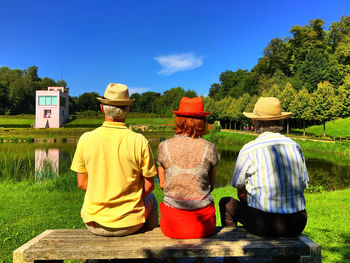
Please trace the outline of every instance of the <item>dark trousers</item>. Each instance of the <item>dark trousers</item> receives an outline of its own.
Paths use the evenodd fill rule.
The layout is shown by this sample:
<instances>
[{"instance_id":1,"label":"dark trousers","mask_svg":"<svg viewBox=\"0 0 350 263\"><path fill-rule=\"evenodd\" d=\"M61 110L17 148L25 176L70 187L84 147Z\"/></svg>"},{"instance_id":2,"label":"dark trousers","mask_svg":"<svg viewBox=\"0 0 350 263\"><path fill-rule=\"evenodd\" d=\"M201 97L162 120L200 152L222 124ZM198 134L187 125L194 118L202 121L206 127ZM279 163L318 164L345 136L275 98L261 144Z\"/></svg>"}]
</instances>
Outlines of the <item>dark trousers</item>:
<instances>
[{"instance_id":1,"label":"dark trousers","mask_svg":"<svg viewBox=\"0 0 350 263\"><path fill-rule=\"evenodd\" d=\"M222 226L237 226L237 222L240 222L250 233L262 236L275 237L286 237L297 236L302 232L306 225L307 219L307 214L305 210L290 214L283 214L269 213L247 206L248 205L230 197L223 197L219 203L221 220Z\"/></svg>"}]
</instances>

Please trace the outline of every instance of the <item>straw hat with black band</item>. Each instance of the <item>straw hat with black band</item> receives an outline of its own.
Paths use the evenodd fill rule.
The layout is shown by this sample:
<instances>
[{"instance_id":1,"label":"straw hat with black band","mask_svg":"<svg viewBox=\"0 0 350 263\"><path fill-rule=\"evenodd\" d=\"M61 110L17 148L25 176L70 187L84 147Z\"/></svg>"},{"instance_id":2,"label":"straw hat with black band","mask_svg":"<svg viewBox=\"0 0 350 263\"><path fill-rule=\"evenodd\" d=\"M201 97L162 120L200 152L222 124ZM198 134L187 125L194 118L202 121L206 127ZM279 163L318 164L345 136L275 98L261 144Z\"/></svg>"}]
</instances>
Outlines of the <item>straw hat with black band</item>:
<instances>
[{"instance_id":1,"label":"straw hat with black band","mask_svg":"<svg viewBox=\"0 0 350 263\"><path fill-rule=\"evenodd\" d=\"M289 112L282 112L281 107L280 100L274 97L260 97L256 104L252 113L243 112L243 114L247 117L251 119L264 121L273 120L279 120L287 118L293 113Z\"/></svg>"},{"instance_id":2,"label":"straw hat with black band","mask_svg":"<svg viewBox=\"0 0 350 263\"><path fill-rule=\"evenodd\" d=\"M107 87L106 89L103 97L97 97L97 98L102 104L114 106L123 106L130 105L134 100L129 98L129 93L128 88L126 85L118 83L110 83Z\"/></svg>"}]
</instances>

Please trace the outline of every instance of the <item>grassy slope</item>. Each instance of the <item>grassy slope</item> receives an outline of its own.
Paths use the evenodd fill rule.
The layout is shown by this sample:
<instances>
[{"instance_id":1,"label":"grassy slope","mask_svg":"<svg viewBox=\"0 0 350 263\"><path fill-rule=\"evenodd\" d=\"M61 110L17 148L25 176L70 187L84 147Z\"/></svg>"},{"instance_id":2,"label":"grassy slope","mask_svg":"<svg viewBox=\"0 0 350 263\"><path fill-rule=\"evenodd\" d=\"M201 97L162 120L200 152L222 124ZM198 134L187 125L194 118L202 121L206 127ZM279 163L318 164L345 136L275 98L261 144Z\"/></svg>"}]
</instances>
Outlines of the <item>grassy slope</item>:
<instances>
[{"instance_id":1,"label":"grassy slope","mask_svg":"<svg viewBox=\"0 0 350 263\"><path fill-rule=\"evenodd\" d=\"M339 137L350 137L350 118L346 118L348 119L339 119L332 121L330 121L326 122L326 136ZM306 129L306 133L321 136L323 136L323 125L314 125L316 126L311 126ZM302 132L302 130L298 128L298 131Z\"/></svg>"},{"instance_id":2,"label":"grassy slope","mask_svg":"<svg viewBox=\"0 0 350 263\"><path fill-rule=\"evenodd\" d=\"M307 140L303 139L299 139L292 137L301 147L303 151L318 153L327 153L332 152L336 153L350 155L350 141L345 141L327 142ZM221 132L214 136L213 140L220 144L225 144L230 149L232 145L243 144L255 139L257 135L247 134L243 133L227 132ZM211 139L210 135L205 138Z\"/></svg>"},{"instance_id":3,"label":"grassy slope","mask_svg":"<svg viewBox=\"0 0 350 263\"><path fill-rule=\"evenodd\" d=\"M83 228L84 226L80 218L80 210L83 199L84 193L75 187L75 177L71 172L69 174L62 176L57 180L39 184L30 184L25 182L16 184L0 182L0 223L2 227L0 229L0 240L1 244L0 257L0 261L10 261L12 256L12 251L37 235L47 229L68 228ZM304 232L311 238L322 246L322 252L323 262L345 262L350 256L350 209L349 205L350 201L350 189L331 192L326 192L319 194L306 194L307 204L307 208L309 216L308 224ZM236 194L232 187L223 187L213 191L216 206L222 196L235 196ZM162 200L163 196L159 187L157 186L155 192L158 202ZM217 206L217 225L220 225L220 218Z\"/></svg>"}]
</instances>

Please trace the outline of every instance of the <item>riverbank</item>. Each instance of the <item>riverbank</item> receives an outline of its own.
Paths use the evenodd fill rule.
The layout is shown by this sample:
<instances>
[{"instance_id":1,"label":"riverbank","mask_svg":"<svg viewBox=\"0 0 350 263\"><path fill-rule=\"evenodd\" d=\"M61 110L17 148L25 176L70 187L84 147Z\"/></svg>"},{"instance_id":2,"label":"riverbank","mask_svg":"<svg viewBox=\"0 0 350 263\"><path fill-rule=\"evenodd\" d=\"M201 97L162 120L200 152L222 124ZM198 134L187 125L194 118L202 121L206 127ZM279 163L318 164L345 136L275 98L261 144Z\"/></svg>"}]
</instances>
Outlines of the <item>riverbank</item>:
<instances>
[{"instance_id":1,"label":"riverbank","mask_svg":"<svg viewBox=\"0 0 350 263\"><path fill-rule=\"evenodd\" d=\"M68 228L85 228L80 217L80 209L83 201L84 193L76 187L76 175L70 172L61 176L57 179L35 184L27 182L16 183L0 182L0 222L1 226L0 231L1 248L0 253L0 261L8 262L12 260L12 251L37 235L47 229ZM306 193L308 217L309 215L308 223L304 233L322 246L322 256L323 262L344 262L350 258L350 188L348 189L314 194ZM213 191L216 206L220 199L225 196L237 196L235 191L231 186L218 188ZM155 191L156 197L159 203L163 198L163 194L157 184ZM220 217L217 206L217 225L220 225Z\"/></svg>"}]
</instances>

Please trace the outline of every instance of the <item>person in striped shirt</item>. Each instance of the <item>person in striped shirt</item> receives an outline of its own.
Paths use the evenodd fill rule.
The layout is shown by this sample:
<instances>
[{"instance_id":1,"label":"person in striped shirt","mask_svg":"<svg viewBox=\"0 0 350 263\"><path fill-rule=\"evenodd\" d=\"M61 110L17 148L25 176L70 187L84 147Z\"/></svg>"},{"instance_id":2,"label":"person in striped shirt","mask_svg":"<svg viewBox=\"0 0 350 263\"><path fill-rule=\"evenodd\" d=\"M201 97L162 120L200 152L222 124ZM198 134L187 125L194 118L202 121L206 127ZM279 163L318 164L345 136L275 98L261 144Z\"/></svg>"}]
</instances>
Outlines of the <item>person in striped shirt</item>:
<instances>
[{"instance_id":1,"label":"person in striped shirt","mask_svg":"<svg viewBox=\"0 0 350 263\"><path fill-rule=\"evenodd\" d=\"M237 226L238 221L250 232L262 236L285 237L299 235L306 226L307 214L305 207L304 191L309 179L304 156L300 147L295 141L280 134L283 128L283 121L290 116L291 112L282 112L279 99L272 97L261 97L255 105L253 113L242 113L247 117L253 119L256 131L259 135L256 139L246 144L241 150L237 159L232 178L232 186L237 188L238 200L230 197L223 197L219 203L222 226Z\"/></svg>"}]
</instances>

